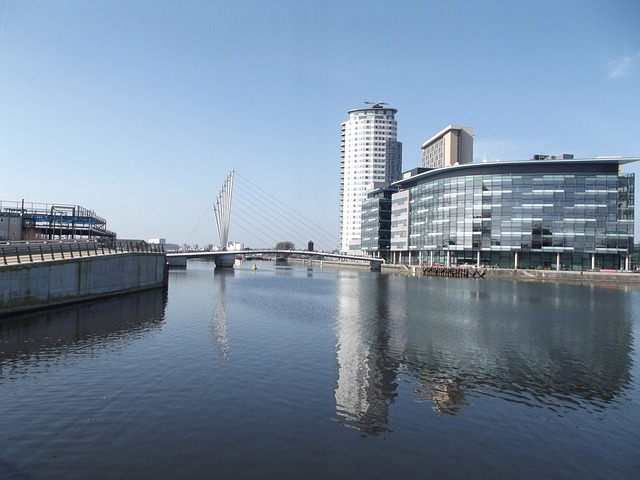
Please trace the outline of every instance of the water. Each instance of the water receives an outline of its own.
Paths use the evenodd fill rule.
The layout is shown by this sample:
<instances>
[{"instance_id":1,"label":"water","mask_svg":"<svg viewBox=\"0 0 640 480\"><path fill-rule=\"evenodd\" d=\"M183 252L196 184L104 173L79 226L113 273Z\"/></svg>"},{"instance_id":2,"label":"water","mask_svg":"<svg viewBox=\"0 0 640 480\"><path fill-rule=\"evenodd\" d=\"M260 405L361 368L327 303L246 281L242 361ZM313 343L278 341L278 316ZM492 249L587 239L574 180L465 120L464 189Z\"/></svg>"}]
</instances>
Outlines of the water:
<instances>
[{"instance_id":1,"label":"water","mask_svg":"<svg viewBox=\"0 0 640 480\"><path fill-rule=\"evenodd\" d=\"M640 398L636 338L639 326L640 291L635 288L414 277L258 263L256 272L247 263L230 272L215 271L211 262L192 261L187 271L171 271L168 297L157 291L17 317L0 323L0 478L30 479L51 478L279 478L518 478L636 479L640 472Z\"/></svg>"}]
</instances>

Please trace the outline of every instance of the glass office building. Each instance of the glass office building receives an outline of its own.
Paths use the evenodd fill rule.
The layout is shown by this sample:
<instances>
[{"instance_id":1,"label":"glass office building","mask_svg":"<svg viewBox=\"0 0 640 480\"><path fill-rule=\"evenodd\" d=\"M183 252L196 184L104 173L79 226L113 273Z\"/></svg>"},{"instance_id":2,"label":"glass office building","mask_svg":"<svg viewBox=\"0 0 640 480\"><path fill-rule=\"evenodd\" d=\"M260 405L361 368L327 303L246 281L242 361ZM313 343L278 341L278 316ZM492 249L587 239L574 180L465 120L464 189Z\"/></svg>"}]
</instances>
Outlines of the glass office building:
<instances>
[{"instance_id":1,"label":"glass office building","mask_svg":"<svg viewBox=\"0 0 640 480\"><path fill-rule=\"evenodd\" d=\"M603 158L582 160L572 159L468 164L436 169L410 176L392 184L398 191L392 198L408 198L408 202L395 202L403 209L401 215L391 214L399 225L390 224L392 262L413 264L434 263L448 266L459 264L481 265L508 268L542 268L572 270L611 269L628 269L634 238L634 174L621 175L621 166L640 158Z\"/></svg>"},{"instance_id":2,"label":"glass office building","mask_svg":"<svg viewBox=\"0 0 640 480\"><path fill-rule=\"evenodd\" d=\"M392 194L398 191L394 188L379 188L368 193L366 199L363 201L361 223L361 241L362 249L374 257L383 258L388 261L390 260L390 242L391 212Z\"/></svg>"}]
</instances>

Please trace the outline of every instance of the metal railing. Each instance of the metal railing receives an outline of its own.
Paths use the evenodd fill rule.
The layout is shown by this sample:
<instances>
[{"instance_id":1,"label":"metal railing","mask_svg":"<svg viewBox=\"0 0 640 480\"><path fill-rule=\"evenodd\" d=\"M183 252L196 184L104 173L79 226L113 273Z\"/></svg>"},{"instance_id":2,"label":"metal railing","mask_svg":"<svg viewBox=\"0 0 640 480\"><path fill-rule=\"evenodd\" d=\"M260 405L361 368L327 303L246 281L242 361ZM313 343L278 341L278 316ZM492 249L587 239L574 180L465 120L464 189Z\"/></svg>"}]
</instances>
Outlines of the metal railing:
<instances>
[{"instance_id":1,"label":"metal railing","mask_svg":"<svg viewBox=\"0 0 640 480\"><path fill-rule=\"evenodd\" d=\"M142 241L115 241L106 242L90 241L72 241L12 242L0 243L0 265L4 265L51 261L55 260L132 252L141 253L165 253L163 244L152 244Z\"/></svg>"}]
</instances>

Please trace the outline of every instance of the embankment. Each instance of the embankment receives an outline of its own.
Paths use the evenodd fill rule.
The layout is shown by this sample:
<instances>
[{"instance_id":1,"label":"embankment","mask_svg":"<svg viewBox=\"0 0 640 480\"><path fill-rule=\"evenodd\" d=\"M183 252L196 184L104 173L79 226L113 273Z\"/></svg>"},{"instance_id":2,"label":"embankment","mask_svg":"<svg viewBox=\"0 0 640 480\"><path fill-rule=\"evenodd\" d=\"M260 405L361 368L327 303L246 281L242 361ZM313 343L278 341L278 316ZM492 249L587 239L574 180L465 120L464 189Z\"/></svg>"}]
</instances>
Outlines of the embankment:
<instances>
[{"instance_id":1,"label":"embankment","mask_svg":"<svg viewBox=\"0 0 640 480\"><path fill-rule=\"evenodd\" d=\"M492 279L512 280L525 281L551 281L618 284L635 284L640 286L640 273L635 273L619 271L565 271L517 269L486 268L482 278L487 280ZM393 265L386 264L382 267L382 271L388 273L403 274L421 276L423 275L423 268L419 266Z\"/></svg>"},{"instance_id":2,"label":"embankment","mask_svg":"<svg viewBox=\"0 0 640 480\"><path fill-rule=\"evenodd\" d=\"M164 253L142 253L130 252L69 259L0 266L0 316L104 297L166 286L166 259Z\"/></svg>"}]
</instances>

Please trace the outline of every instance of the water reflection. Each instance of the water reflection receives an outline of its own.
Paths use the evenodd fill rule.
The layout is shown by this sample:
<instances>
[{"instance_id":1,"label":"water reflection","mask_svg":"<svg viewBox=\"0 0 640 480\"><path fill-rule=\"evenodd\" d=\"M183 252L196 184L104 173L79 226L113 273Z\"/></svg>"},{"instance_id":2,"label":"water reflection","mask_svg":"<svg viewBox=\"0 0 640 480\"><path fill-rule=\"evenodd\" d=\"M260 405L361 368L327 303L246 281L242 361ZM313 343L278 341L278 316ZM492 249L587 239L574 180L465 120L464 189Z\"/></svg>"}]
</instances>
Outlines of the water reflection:
<instances>
[{"instance_id":1,"label":"water reflection","mask_svg":"<svg viewBox=\"0 0 640 480\"><path fill-rule=\"evenodd\" d=\"M630 296L626 289L576 285L470 281L453 279L421 279L383 276L366 280L342 276L339 282L339 309L336 322L338 377L335 398L338 417L347 425L371 435L388 429L389 408L394 403L399 375L412 377L415 400L429 403L436 412L455 415L461 412L473 396L490 396L534 408L545 408L561 416L575 409L600 412L623 394L630 382L633 347L633 317Z\"/></svg>"},{"instance_id":2,"label":"water reflection","mask_svg":"<svg viewBox=\"0 0 640 480\"><path fill-rule=\"evenodd\" d=\"M124 345L125 341L142 337L151 331L159 329L164 320L165 302L165 294L161 289L157 289L138 293L32 313L11 316L0 319L0 379L6 375L12 377L28 367L34 361L46 370L50 369L55 360L69 353L94 352L98 349L113 348Z\"/></svg>"},{"instance_id":3,"label":"water reflection","mask_svg":"<svg viewBox=\"0 0 640 480\"><path fill-rule=\"evenodd\" d=\"M213 338L217 346L219 355L221 359L228 361L230 357L230 353L228 333L228 317L227 300L226 285L227 277L234 277L234 269L223 269L214 270L215 302L211 326Z\"/></svg>"},{"instance_id":4,"label":"water reflection","mask_svg":"<svg viewBox=\"0 0 640 480\"><path fill-rule=\"evenodd\" d=\"M334 393L338 418L347 426L356 428L370 435L374 435L388 430L388 414L390 405L394 402L398 385L396 377L401 359L398 355L404 342L403 329L396 326L390 318L390 313L393 303L389 297L389 276L372 276L368 282L354 276L344 275L339 278L338 287L338 313L336 322L337 344L338 379Z\"/></svg>"}]
</instances>

